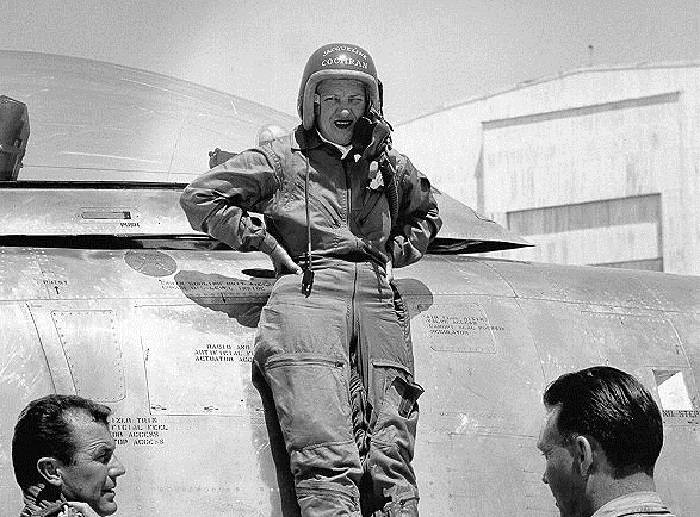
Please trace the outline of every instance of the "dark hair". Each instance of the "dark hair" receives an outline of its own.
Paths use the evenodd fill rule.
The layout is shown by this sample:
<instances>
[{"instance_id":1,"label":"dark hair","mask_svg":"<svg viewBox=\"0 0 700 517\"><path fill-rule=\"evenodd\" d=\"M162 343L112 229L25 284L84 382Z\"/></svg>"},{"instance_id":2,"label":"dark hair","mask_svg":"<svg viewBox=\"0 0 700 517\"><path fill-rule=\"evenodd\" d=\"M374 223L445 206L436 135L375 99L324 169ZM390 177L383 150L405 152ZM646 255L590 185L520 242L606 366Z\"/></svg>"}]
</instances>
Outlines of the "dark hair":
<instances>
[{"instance_id":1,"label":"dark hair","mask_svg":"<svg viewBox=\"0 0 700 517\"><path fill-rule=\"evenodd\" d=\"M663 445L663 428L661 414L649 391L631 375L612 367L598 366L562 375L546 388L543 399L546 406L562 405L557 421L558 432L568 440L576 435L586 435L594 438L600 445L614 470L613 475L616 480L641 471L653 476L654 466Z\"/></svg>"},{"instance_id":2,"label":"dark hair","mask_svg":"<svg viewBox=\"0 0 700 517\"><path fill-rule=\"evenodd\" d=\"M112 412L109 407L75 395L52 394L33 401L21 412L15 428L12 443L12 458L15 475L19 486L23 489L39 481L40 477L36 466L39 458L52 456L66 465L72 462L75 446L73 442L71 421L81 415L108 426L107 419Z\"/></svg>"}]
</instances>

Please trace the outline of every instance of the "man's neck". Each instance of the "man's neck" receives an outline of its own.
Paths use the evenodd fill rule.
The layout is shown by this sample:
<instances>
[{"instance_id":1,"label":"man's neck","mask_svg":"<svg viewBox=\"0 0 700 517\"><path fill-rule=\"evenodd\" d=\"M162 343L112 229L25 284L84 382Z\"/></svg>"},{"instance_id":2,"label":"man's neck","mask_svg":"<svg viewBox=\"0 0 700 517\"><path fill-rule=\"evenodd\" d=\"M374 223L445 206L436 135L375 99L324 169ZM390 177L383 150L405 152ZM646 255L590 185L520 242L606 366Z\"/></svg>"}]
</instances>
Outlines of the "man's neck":
<instances>
[{"instance_id":1,"label":"man's neck","mask_svg":"<svg viewBox=\"0 0 700 517\"><path fill-rule=\"evenodd\" d=\"M644 473L639 472L619 479L614 479L606 475L594 475L589 478L589 485L588 490L591 506L594 512L607 503L617 498L637 492L642 492L655 491L656 489L654 481L652 477Z\"/></svg>"}]
</instances>

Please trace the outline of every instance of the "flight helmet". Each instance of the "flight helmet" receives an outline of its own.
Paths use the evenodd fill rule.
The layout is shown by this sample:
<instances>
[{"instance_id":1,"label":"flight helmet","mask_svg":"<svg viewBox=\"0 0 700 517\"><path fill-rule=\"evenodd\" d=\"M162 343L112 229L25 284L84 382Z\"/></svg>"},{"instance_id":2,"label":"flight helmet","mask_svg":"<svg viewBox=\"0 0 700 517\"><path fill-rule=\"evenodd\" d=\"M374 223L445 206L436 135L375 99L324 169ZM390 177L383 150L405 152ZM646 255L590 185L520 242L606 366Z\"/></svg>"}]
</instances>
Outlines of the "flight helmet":
<instances>
[{"instance_id":1,"label":"flight helmet","mask_svg":"<svg viewBox=\"0 0 700 517\"><path fill-rule=\"evenodd\" d=\"M369 53L358 45L334 43L324 45L315 51L310 57L305 67L300 85L297 104L299 116L301 117L304 129L311 129L314 125L315 120L314 107L314 97L317 86L323 79L349 79L361 81L366 86L368 105L373 107L381 113L382 109L381 86L373 60Z\"/></svg>"}]
</instances>

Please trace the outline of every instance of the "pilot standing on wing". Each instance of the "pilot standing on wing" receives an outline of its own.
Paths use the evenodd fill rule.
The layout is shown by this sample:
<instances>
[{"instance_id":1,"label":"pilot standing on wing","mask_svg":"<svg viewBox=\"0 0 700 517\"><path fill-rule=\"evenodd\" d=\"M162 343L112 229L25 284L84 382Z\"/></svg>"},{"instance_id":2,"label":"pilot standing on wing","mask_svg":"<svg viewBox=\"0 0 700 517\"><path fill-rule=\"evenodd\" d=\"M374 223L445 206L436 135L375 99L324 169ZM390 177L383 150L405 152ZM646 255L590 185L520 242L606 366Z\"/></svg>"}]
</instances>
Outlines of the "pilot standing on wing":
<instances>
[{"instance_id":1,"label":"pilot standing on wing","mask_svg":"<svg viewBox=\"0 0 700 517\"><path fill-rule=\"evenodd\" d=\"M297 500L303 516L410 516L417 516L418 491L412 466L420 389L414 381L413 354L400 298L391 283L391 267L403 267L419 260L442 224L427 179L403 156L390 148L390 126L383 120L381 87L372 58L365 49L349 44L328 44L313 52L305 68L298 96L298 111L303 123L287 138L268 138L260 147L236 155L189 184L180 201L192 226L237 249L256 249L270 255L278 277L261 317L255 341L254 360L271 389L295 480ZM248 210L265 214L266 224L248 214Z\"/></svg>"}]
</instances>

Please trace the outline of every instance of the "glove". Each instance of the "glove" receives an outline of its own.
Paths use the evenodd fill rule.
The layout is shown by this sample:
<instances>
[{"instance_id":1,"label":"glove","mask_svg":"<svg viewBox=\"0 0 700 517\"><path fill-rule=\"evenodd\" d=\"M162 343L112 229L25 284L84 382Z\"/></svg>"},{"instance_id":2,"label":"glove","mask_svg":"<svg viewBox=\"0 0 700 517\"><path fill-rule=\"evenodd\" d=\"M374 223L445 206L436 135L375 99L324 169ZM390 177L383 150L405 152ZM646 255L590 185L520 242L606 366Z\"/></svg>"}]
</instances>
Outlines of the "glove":
<instances>
[{"instance_id":1,"label":"glove","mask_svg":"<svg viewBox=\"0 0 700 517\"><path fill-rule=\"evenodd\" d=\"M376 178L378 173L381 172L381 180L386 189L389 204L392 227L398 218L398 189L395 179L396 171L389 158L387 152L391 147L391 138L390 134L393 129L389 123L385 121L379 113L370 108L368 116L362 117L355 124L353 139L353 146L360 148L366 144L361 158L369 164L371 178Z\"/></svg>"},{"instance_id":2,"label":"glove","mask_svg":"<svg viewBox=\"0 0 700 517\"><path fill-rule=\"evenodd\" d=\"M301 274L302 270L291 258L283 247L277 244L268 254L272 261L276 278L286 274Z\"/></svg>"},{"instance_id":3,"label":"glove","mask_svg":"<svg viewBox=\"0 0 700 517\"><path fill-rule=\"evenodd\" d=\"M214 150L209 152L209 167L213 168L220 164L225 162L236 155L237 153L230 152L222 150L219 147Z\"/></svg>"},{"instance_id":4,"label":"glove","mask_svg":"<svg viewBox=\"0 0 700 517\"><path fill-rule=\"evenodd\" d=\"M361 147L365 146L361 157L368 162L376 161L391 145L390 133L392 129L390 125L382 119L377 118L373 121L366 117L361 117L356 124L354 132L354 145Z\"/></svg>"},{"instance_id":5,"label":"glove","mask_svg":"<svg viewBox=\"0 0 700 517\"><path fill-rule=\"evenodd\" d=\"M374 126L372 130L370 143L369 144L363 153L362 157L369 162L377 160L380 156L384 154L390 146L391 142L390 133L391 130L389 125L382 121L378 121Z\"/></svg>"},{"instance_id":6,"label":"glove","mask_svg":"<svg viewBox=\"0 0 700 517\"><path fill-rule=\"evenodd\" d=\"M390 134L393 129L391 125L382 116L378 111L370 107L366 115L359 118L354 127L352 143L355 148L360 149L364 149L362 156L367 162L375 161L391 147L391 139Z\"/></svg>"}]
</instances>

